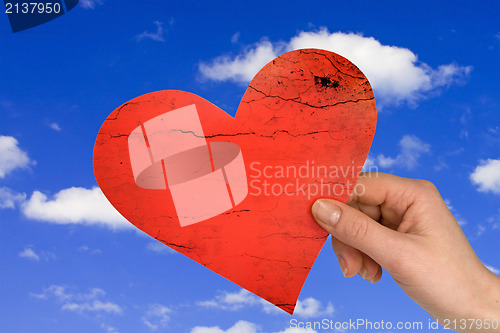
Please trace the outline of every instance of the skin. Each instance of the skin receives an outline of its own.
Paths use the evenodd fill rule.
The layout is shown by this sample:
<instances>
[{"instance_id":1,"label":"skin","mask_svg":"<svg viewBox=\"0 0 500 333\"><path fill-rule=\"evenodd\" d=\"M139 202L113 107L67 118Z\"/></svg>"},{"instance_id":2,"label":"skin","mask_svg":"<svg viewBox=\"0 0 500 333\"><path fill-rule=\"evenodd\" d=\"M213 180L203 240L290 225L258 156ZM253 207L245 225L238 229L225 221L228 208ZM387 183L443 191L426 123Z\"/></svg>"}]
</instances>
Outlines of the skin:
<instances>
[{"instance_id":1,"label":"skin","mask_svg":"<svg viewBox=\"0 0 500 333\"><path fill-rule=\"evenodd\" d=\"M313 216L319 225L332 235L332 244L344 276L351 277L358 274L372 283L378 282L382 275L382 267L389 273L404 292L441 324L445 319L456 320L457 327L450 327L458 332L500 332L500 328L494 329L479 328L480 325L460 325L460 320L477 319L485 326L485 319L492 320L496 319L500 325L500 278L487 269L477 256L434 185L428 181L403 178L387 174L364 173L360 176L355 190L346 204L330 199L318 199L312 207Z\"/></svg>"}]
</instances>

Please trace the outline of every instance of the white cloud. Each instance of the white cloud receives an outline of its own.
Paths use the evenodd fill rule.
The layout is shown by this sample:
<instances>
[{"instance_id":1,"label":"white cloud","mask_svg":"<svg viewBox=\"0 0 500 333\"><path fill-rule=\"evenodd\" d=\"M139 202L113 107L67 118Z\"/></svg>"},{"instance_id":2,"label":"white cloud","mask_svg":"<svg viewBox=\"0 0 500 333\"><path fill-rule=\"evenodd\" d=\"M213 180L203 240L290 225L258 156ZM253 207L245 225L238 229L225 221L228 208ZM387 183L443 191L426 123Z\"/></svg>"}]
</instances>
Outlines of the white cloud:
<instances>
[{"instance_id":1,"label":"white cloud","mask_svg":"<svg viewBox=\"0 0 500 333\"><path fill-rule=\"evenodd\" d=\"M80 303L65 303L61 309L64 310L71 311L79 313L90 312L103 312L115 314L121 314L122 312L121 307L114 303L110 302L103 302L98 300L94 300L90 302Z\"/></svg>"},{"instance_id":2,"label":"white cloud","mask_svg":"<svg viewBox=\"0 0 500 333\"><path fill-rule=\"evenodd\" d=\"M136 36L136 38L138 42L144 39L150 39L154 41L163 42L165 41L163 37L164 35L163 23L158 21L154 21L154 23L157 27L156 32L152 33L147 31L145 31L140 34Z\"/></svg>"},{"instance_id":3,"label":"white cloud","mask_svg":"<svg viewBox=\"0 0 500 333\"><path fill-rule=\"evenodd\" d=\"M260 328L256 324L241 320L236 323L231 327L226 330L224 330L217 326L213 327L206 327L198 326L193 328L189 333L256 333L261 332Z\"/></svg>"},{"instance_id":4,"label":"white cloud","mask_svg":"<svg viewBox=\"0 0 500 333\"><path fill-rule=\"evenodd\" d=\"M169 314L173 311L166 306L159 304L151 304L148 309L145 315L141 318L144 323L150 330L155 331L159 328L164 328L169 320L170 319Z\"/></svg>"},{"instance_id":5,"label":"white cloud","mask_svg":"<svg viewBox=\"0 0 500 333\"><path fill-rule=\"evenodd\" d=\"M500 208L496 214L488 218L487 221L491 226L492 229L495 230L500 229Z\"/></svg>"},{"instance_id":6,"label":"white cloud","mask_svg":"<svg viewBox=\"0 0 500 333\"><path fill-rule=\"evenodd\" d=\"M116 329L107 322L111 317L109 316L123 314L123 309L117 304L111 301L104 299L106 292L99 288L91 288L85 293L80 293L72 291L67 287L59 285L53 285L44 289L40 294L30 293L30 297L45 301L53 301L61 305L61 311L69 312L73 312L80 315L84 318L90 318L95 322L99 323L100 328L110 333L116 333Z\"/></svg>"},{"instance_id":7,"label":"white cloud","mask_svg":"<svg viewBox=\"0 0 500 333\"><path fill-rule=\"evenodd\" d=\"M321 302L311 297L309 297L302 301L298 301L295 309L294 314L295 315L306 318L311 318L329 315L333 314L334 308L330 302L324 309Z\"/></svg>"},{"instance_id":8,"label":"white cloud","mask_svg":"<svg viewBox=\"0 0 500 333\"><path fill-rule=\"evenodd\" d=\"M500 269L494 267L489 265L485 265L489 270L495 274L500 276Z\"/></svg>"},{"instance_id":9,"label":"white cloud","mask_svg":"<svg viewBox=\"0 0 500 333\"><path fill-rule=\"evenodd\" d=\"M446 161L446 158L452 156L457 156L463 153L464 152L464 148L462 146L461 148L446 152L440 156L437 157L437 162L433 167L435 171L439 171L447 169L450 169L450 167Z\"/></svg>"},{"instance_id":10,"label":"white cloud","mask_svg":"<svg viewBox=\"0 0 500 333\"><path fill-rule=\"evenodd\" d=\"M75 312L80 314L89 313L99 313L118 314L122 314L123 310L118 304L108 301L104 301L100 299L106 295L105 291L99 288L91 288L88 293L72 293L67 290L67 287L58 285L52 285L49 287L43 289L42 293L38 294L30 293L30 296L39 299L46 300L53 299L57 302L62 304L61 309L62 310Z\"/></svg>"},{"instance_id":11,"label":"white cloud","mask_svg":"<svg viewBox=\"0 0 500 333\"><path fill-rule=\"evenodd\" d=\"M451 203L452 202L448 199L444 199L444 201L450 211L454 216L460 226L463 226L467 224L467 222L455 208Z\"/></svg>"},{"instance_id":12,"label":"white cloud","mask_svg":"<svg viewBox=\"0 0 500 333\"><path fill-rule=\"evenodd\" d=\"M3 178L9 173L16 169L24 169L29 168L30 165L34 165L36 162L30 160L27 153L20 148L17 141L14 137L8 136L4 136L0 135L0 178Z\"/></svg>"},{"instance_id":13,"label":"white cloud","mask_svg":"<svg viewBox=\"0 0 500 333\"><path fill-rule=\"evenodd\" d=\"M100 327L104 330L108 332L109 333L118 333L115 327L114 327L110 325L105 323L101 323Z\"/></svg>"},{"instance_id":14,"label":"white cloud","mask_svg":"<svg viewBox=\"0 0 500 333\"><path fill-rule=\"evenodd\" d=\"M217 308L225 310L233 311L238 310L244 307L249 306L255 305L260 303L259 298L254 295L245 289L241 289L240 291L236 292L224 292L211 300L197 302L196 304L203 307L212 308Z\"/></svg>"},{"instance_id":15,"label":"white cloud","mask_svg":"<svg viewBox=\"0 0 500 333\"><path fill-rule=\"evenodd\" d=\"M49 127L54 130L57 131L61 131L61 129L59 125L55 122L53 122L49 124Z\"/></svg>"},{"instance_id":16,"label":"white cloud","mask_svg":"<svg viewBox=\"0 0 500 333\"><path fill-rule=\"evenodd\" d=\"M486 227L480 224L477 225L476 237L481 237L479 236L483 235L486 230Z\"/></svg>"},{"instance_id":17,"label":"white cloud","mask_svg":"<svg viewBox=\"0 0 500 333\"><path fill-rule=\"evenodd\" d=\"M438 161L436 165L434 165L434 170L436 171L440 171L445 169L449 169L449 165L445 162L443 158L439 157L438 156Z\"/></svg>"},{"instance_id":18,"label":"white cloud","mask_svg":"<svg viewBox=\"0 0 500 333\"><path fill-rule=\"evenodd\" d=\"M210 63L200 63L199 69L203 77L216 81L222 81L249 82L258 71L273 58L277 57L278 53L272 43L268 41L263 41L253 46L248 48L241 54L234 57L226 56L220 56L216 58Z\"/></svg>"},{"instance_id":19,"label":"white cloud","mask_svg":"<svg viewBox=\"0 0 500 333\"><path fill-rule=\"evenodd\" d=\"M373 156L368 155L363 166L362 171L363 172L378 172L378 168L376 164L376 158L372 157Z\"/></svg>"},{"instance_id":20,"label":"white cloud","mask_svg":"<svg viewBox=\"0 0 500 333\"><path fill-rule=\"evenodd\" d=\"M405 102L412 105L440 87L444 87L463 82L473 68L469 66L462 66L452 63L439 66L435 69L424 63L419 61L417 55L407 48L380 44L374 37L366 37L360 34L338 32L330 33L326 28L322 28L318 31L301 32L294 36L287 42L272 43L266 40L257 43L245 49L239 54L235 56L222 55L207 63L200 63L199 69L203 77L217 81L224 81L229 80L237 82L248 83L263 65L284 52L305 48L316 48L328 50L339 54L350 60L360 68L368 78L374 90L379 105L399 104Z\"/></svg>"},{"instance_id":21,"label":"white cloud","mask_svg":"<svg viewBox=\"0 0 500 333\"><path fill-rule=\"evenodd\" d=\"M18 255L20 257L35 261L39 261L40 260L40 256L30 247L25 247Z\"/></svg>"},{"instance_id":22,"label":"white cloud","mask_svg":"<svg viewBox=\"0 0 500 333\"><path fill-rule=\"evenodd\" d=\"M237 32L233 34L230 40L231 40L231 43L237 43L239 40L240 36L240 32Z\"/></svg>"},{"instance_id":23,"label":"white cloud","mask_svg":"<svg viewBox=\"0 0 500 333\"><path fill-rule=\"evenodd\" d=\"M313 318L317 317L331 315L334 311L334 307L330 301L325 308L319 300L314 298L310 297L303 300L298 300L294 311L293 315L304 318ZM261 304L263 305L263 311L268 314L279 314L283 313L281 310L272 304L264 300L261 300Z\"/></svg>"},{"instance_id":24,"label":"white cloud","mask_svg":"<svg viewBox=\"0 0 500 333\"><path fill-rule=\"evenodd\" d=\"M156 241L146 244L146 250L160 254L172 254L177 253L176 251L167 246L160 242Z\"/></svg>"},{"instance_id":25,"label":"white cloud","mask_svg":"<svg viewBox=\"0 0 500 333\"><path fill-rule=\"evenodd\" d=\"M88 245L83 245L78 248L79 253L80 252L87 252L91 254L100 254L103 252L100 249L96 248L97 249L92 249L87 246Z\"/></svg>"},{"instance_id":26,"label":"white cloud","mask_svg":"<svg viewBox=\"0 0 500 333\"><path fill-rule=\"evenodd\" d=\"M280 333L317 333L317 331L311 328L303 328L295 327L292 327L288 328L283 331L277 332Z\"/></svg>"},{"instance_id":27,"label":"white cloud","mask_svg":"<svg viewBox=\"0 0 500 333\"><path fill-rule=\"evenodd\" d=\"M0 209L8 209L8 208L12 209L16 207L16 205L21 203L25 200L26 196L24 193L18 193L8 188L4 187L0 187Z\"/></svg>"},{"instance_id":28,"label":"white cloud","mask_svg":"<svg viewBox=\"0 0 500 333\"><path fill-rule=\"evenodd\" d=\"M114 230L132 228L132 225L118 213L105 197L99 187L95 187L89 189L78 187L73 187L61 190L50 199L44 194L38 191L34 191L29 200L25 201L22 206L22 211L25 216L31 219L58 224L76 224L104 226Z\"/></svg>"},{"instance_id":29,"label":"white cloud","mask_svg":"<svg viewBox=\"0 0 500 333\"><path fill-rule=\"evenodd\" d=\"M55 254L49 251L43 251L37 252L33 249L33 245L26 245L22 251L18 253L18 257L24 258L35 261L40 261L42 258L45 262L46 261L52 260L56 258Z\"/></svg>"},{"instance_id":30,"label":"white cloud","mask_svg":"<svg viewBox=\"0 0 500 333\"><path fill-rule=\"evenodd\" d=\"M263 299L261 299L260 302L262 307L262 311L267 314L278 315L283 315L284 313L282 309L267 301Z\"/></svg>"},{"instance_id":31,"label":"white cloud","mask_svg":"<svg viewBox=\"0 0 500 333\"><path fill-rule=\"evenodd\" d=\"M100 4L101 6L102 2L101 0L80 0L79 2L81 6L85 9L94 9L96 5Z\"/></svg>"},{"instance_id":32,"label":"white cloud","mask_svg":"<svg viewBox=\"0 0 500 333\"><path fill-rule=\"evenodd\" d=\"M256 306L260 306L263 312L270 314L283 314L284 312L276 306L261 298L256 296L245 289L242 289L237 292L224 292L218 295L213 300L199 301L195 304L199 306L209 308L216 308L229 311L234 311L239 310L245 307ZM334 310L333 305L329 302L325 308L321 302L311 297L304 300L298 300L295 308L294 315L305 318L319 317L319 316L332 314Z\"/></svg>"},{"instance_id":33,"label":"white cloud","mask_svg":"<svg viewBox=\"0 0 500 333\"><path fill-rule=\"evenodd\" d=\"M416 136L412 135L404 135L401 139L399 143L400 150L397 156L393 157L387 157L382 154L378 155L376 158L377 165L383 168L399 167L404 168L410 170L414 169L418 165L418 161L422 155L430 151L430 144L424 142ZM372 161L373 164L373 158Z\"/></svg>"},{"instance_id":34,"label":"white cloud","mask_svg":"<svg viewBox=\"0 0 500 333\"><path fill-rule=\"evenodd\" d=\"M59 285L52 285L49 287L43 289L42 293L38 294L30 293L30 297L31 296L35 298L47 300L47 299L52 298L60 302L64 302L71 299L83 300L87 300L94 299L100 296L104 296L105 294L104 290L97 288L91 288L89 292L84 294L78 293L72 293L67 291L67 287Z\"/></svg>"},{"instance_id":35,"label":"white cloud","mask_svg":"<svg viewBox=\"0 0 500 333\"><path fill-rule=\"evenodd\" d=\"M219 326L210 327L198 326L193 328L189 333L257 333L262 332L259 326L253 323L246 321L240 320L231 327L226 330L221 329ZM284 330L275 333L318 333L314 329L308 328L289 327Z\"/></svg>"},{"instance_id":36,"label":"white cloud","mask_svg":"<svg viewBox=\"0 0 500 333\"><path fill-rule=\"evenodd\" d=\"M500 159L490 159L486 160L481 160L480 163L471 174L470 178L473 184L479 186L478 191L483 192L490 192L500 194Z\"/></svg>"}]
</instances>

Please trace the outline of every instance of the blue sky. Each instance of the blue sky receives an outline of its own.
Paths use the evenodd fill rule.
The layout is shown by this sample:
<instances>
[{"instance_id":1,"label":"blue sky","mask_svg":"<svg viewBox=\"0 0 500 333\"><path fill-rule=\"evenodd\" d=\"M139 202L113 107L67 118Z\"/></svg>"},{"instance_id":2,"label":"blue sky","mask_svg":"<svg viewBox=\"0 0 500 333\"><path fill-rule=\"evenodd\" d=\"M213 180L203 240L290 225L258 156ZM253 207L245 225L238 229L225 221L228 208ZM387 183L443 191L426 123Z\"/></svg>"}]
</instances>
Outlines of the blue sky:
<instances>
[{"instance_id":1,"label":"blue sky","mask_svg":"<svg viewBox=\"0 0 500 333\"><path fill-rule=\"evenodd\" d=\"M192 333L321 332L325 330L290 329L290 318L302 322L326 319L341 322L362 318L372 321L419 321L427 325L430 317L402 292L387 273L378 284L372 285L358 277L344 279L328 241L304 285L294 317L273 309L239 287L128 226L109 205L100 192L93 176L92 155L95 138L103 121L117 106L144 93L167 89L185 90L199 95L234 115L251 76L265 63L281 53L301 46L331 49L358 64L373 85L379 111L377 129L367 164L382 171L408 177L429 179L437 185L481 260L494 272L500 275L500 97L499 93L500 25L491 14L500 10L498 1L467 2L463 1L366 1L332 2L262 1L242 2L84 0L70 12L46 24L13 35L6 14L0 17L0 331L8 333L37 332L182 332Z\"/></svg>"}]
</instances>

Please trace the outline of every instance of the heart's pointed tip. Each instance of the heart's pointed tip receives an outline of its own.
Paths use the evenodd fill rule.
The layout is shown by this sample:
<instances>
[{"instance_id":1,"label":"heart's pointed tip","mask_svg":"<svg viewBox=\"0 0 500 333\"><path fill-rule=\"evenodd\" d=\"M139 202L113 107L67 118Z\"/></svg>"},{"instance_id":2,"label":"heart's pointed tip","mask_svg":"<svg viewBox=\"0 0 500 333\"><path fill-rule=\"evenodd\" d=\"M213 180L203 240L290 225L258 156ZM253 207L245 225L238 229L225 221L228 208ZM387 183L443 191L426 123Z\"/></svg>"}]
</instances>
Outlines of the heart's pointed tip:
<instances>
[{"instance_id":1,"label":"heart's pointed tip","mask_svg":"<svg viewBox=\"0 0 500 333\"><path fill-rule=\"evenodd\" d=\"M293 315L296 304L278 304L280 305L275 305L280 308L284 311L291 315Z\"/></svg>"}]
</instances>

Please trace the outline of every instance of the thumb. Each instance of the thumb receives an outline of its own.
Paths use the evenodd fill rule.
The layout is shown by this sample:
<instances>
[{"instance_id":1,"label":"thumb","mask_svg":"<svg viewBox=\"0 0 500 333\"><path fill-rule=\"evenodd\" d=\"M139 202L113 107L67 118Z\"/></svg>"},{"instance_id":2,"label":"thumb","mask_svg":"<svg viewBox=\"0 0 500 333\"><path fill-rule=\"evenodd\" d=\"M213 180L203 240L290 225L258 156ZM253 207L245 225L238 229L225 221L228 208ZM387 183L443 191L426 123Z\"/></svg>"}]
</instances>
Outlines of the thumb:
<instances>
[{"instance_id":1,"label":"thumb","mask_svg":"<svg viewBox=\"0 0 500 333\"><path fill-rule=\"evenodd\" d=\"M373 259L382 266L391 266L397 259L398 254L402 248L403 237L402 234L383 226L358 210L338 201L327 199L319 199L313 204L312 209L313 216L320 226L330 234L344 243L358 249Z\"/></svg>"}]
</instances>

